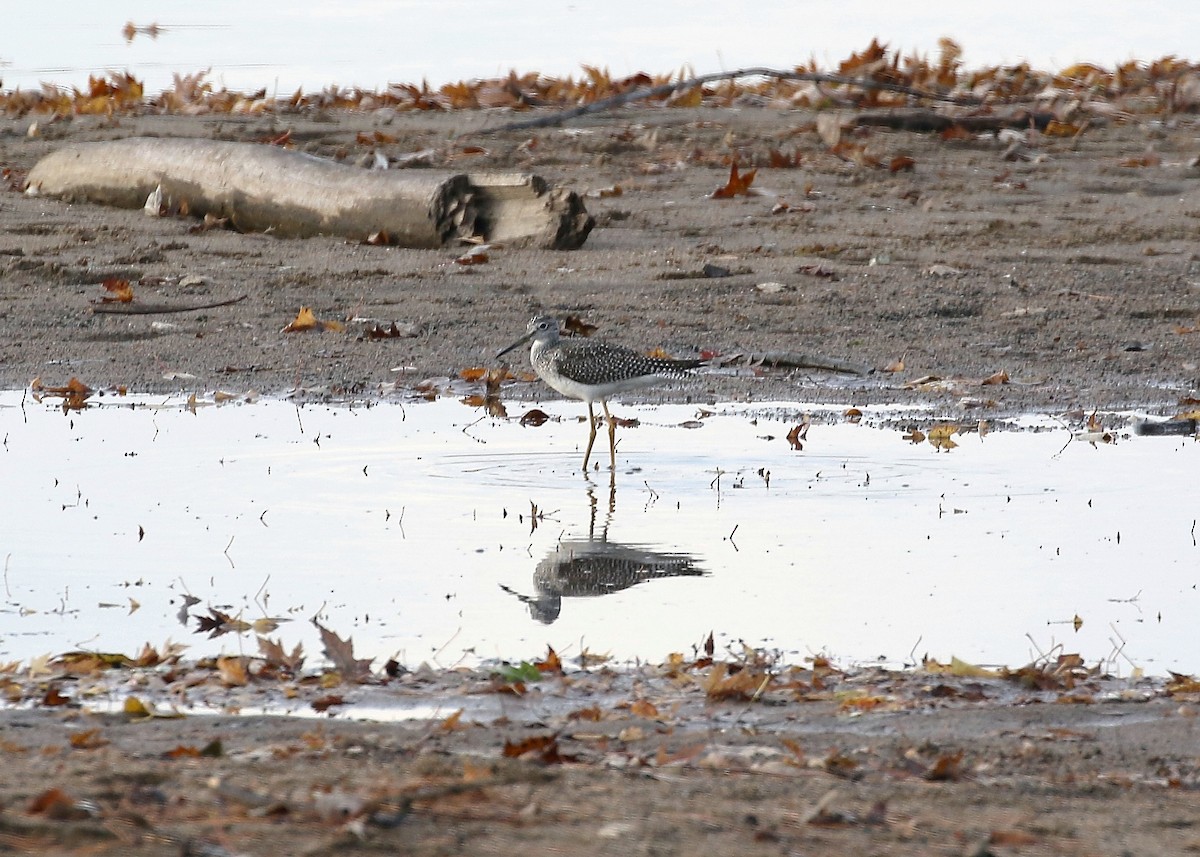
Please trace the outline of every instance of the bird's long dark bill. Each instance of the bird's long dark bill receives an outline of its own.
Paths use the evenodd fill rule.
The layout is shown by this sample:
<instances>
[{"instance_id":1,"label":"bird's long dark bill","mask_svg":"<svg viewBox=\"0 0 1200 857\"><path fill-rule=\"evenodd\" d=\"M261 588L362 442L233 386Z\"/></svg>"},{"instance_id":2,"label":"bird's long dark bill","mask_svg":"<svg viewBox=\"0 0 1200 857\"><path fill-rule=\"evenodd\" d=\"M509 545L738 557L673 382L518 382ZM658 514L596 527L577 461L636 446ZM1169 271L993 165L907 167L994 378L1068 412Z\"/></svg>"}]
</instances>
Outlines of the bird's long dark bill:
<instances>
[{"instance_id":1,"label":"bird's long dark bill","mask_svg":"<svg viewBox=\"0 0 1200 857\"><path fill-rule=\"evenodd\" d=\"M500 351L495 355L495 359L498 359L518 347L529 341L532 337L533 333L528 333L523 336L505 348Z\"/></svg>"}]
</instances>

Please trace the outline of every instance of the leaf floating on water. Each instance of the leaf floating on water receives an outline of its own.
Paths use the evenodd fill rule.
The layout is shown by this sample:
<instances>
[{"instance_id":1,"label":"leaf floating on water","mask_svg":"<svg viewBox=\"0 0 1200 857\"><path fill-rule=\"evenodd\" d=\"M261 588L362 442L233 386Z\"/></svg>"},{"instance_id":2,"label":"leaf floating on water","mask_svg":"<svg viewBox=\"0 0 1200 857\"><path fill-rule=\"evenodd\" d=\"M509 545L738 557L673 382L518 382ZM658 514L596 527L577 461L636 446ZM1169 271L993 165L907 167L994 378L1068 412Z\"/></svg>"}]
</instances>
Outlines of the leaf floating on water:
<instances>
[{"instance_id":1,"label":"leaf floating on water","mask_svg":"<svg viewBox=\"0 0 1200 857\"><path fill-rule=\"evenodd\" d=\"M539 409L534 408L528 411L520 417L519 422L520 426L530 426L537 427L542 425L551 419L550 415Z\"/></svg>"},{"instance_id":2,"label":"leaf floating on water","mask_svg":"<svg viewBox=\"0 0 1200 857\"><path fill-rule=\"evenodd\" d=\"M210 639L218 637L228 633L245 633L252 629L251 624L210 607L208 616L197 616L198 627L197 633L209 632Z\"/></svg>"},{"instance_id":3,"label":"leaf floating on water","mask_svg":"<svg viewBox=\"0 0 1200 857\"><path fill-rule=\"evenodd\" d=\"M937 450L950 450L955 448L959 445L953 440L953 436L960 431L960 426L953 424L941 424L931 428L928 433L928 439L930 444Z\"/></svg>"},{"instance_id":4,"label":"leaf floating on water","mask_svg":"<svg viewBox=\"0 0 1200 857\"><path fill-rule=\"evenodd\" d=\"M793 427L787 435L787 439L793 450L802 451L808 430L811 424L806 417L805 421Z\"/></svg>"},{"instance_id":5,"label":"leaf floating on water","mask_svg":"<svg viewBox=\"0 0 1200 857\"><path fill-rule=\"evenodd\" d=\"M76 377L72 376L66 385L61 387L47 387L42 384L40 377L34 379L30 385L31 392L35 401L40 403L45 396L62 397L64 411L71 410L81 411L87 407L87 401L93 390Z\"/></svg>"}]
</instances>

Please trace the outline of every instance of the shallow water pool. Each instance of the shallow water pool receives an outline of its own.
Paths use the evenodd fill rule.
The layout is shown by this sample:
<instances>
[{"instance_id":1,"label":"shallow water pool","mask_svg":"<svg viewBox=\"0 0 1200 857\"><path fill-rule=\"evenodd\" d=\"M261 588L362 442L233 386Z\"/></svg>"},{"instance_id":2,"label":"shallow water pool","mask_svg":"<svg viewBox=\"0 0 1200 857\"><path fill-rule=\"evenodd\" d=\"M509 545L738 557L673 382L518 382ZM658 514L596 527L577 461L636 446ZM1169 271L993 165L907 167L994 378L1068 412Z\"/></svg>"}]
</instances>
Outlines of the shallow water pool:
<instances>
[{"instance_id":1,"label":"shallow water pool","mask_svg":"<svg viewBox=\"0 0 1200 857\"><path fill-rule=\"evenodd\" d=\"M1018 429L957 436L952 450L910 443L899 426L933 424L921 415L866 409L862 424L814 421L801 451L785 438L802 413L836 415L827 406L767 405L616 407L614 412L641 424L618 429L618 472L578 470L587 433L578 402L508 405L513 418L501 421L456 400L362 406L262 402L188 408L185 398L103 398L78 413L18 392L0 394L0 558L4 563L0 661L81 648L135 654L143 643L186 642L191 656L259 651L253 633L196 633L209 608L246 620L285 619L267 636L319 656L314 618L353 643L358 656L440 665L537 656L550 644L566 657L591 652L654 660L698 644L713 630L719 647L747 644L777 649L793 660L821 651L842 662L908 663L923 656L1015 665L1062 647L1116 670L1193 671L1200 667L1193 621L1200 612L1200 561L1192 496L1200 449L1193 439L1122 437L1114 445L1080 442L1055 419L1029 418ZM521 426L515 416L536 405L552 418L540 427ZM608 464L603 432L592 460Z\"/></svg>"}]
</instances>

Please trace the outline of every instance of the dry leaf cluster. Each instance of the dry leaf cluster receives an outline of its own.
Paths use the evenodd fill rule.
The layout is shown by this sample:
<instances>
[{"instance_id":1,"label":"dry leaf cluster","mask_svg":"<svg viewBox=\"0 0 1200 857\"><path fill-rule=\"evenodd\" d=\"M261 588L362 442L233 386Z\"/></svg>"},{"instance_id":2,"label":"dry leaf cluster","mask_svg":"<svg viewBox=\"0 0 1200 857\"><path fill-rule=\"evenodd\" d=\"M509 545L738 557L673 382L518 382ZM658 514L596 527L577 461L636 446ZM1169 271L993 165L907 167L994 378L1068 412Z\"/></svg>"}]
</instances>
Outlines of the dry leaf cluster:
<instances>
[{"instance_id":1,"label":"dry leaf cluster","mask_svg":"<svg viewBox=\"0 0 1200 857\"><path fill-rule=\"evenodd\" d=\"M942 39L937 57L896 52L877 40L838 64L835 75L881 84L869 90L843 83L779 79L725 80L712 85L683 87L646 101L662 107L765 106L770 108L852 106L863 108L904 106L912 100L907 88L972 105L983 112L998 104L1025 103L1059 107L1063 113L1050 133L1073 136L1083 125L1075 116L1167 113L1200 109L1200 66L1170 55L1150 62L1129 61L1112 68L1082 62L1055 73L1038 71L1025 64L968 70L961 65L962 48L950 39ZM207 71L175 76L172 88L148 97L142 83L127 72L113 72L105 77L90 77L86 88L61 88L44 83L40 89L0 91L0 110L10 116L65 117L75 115L116 115L141 112L193 114L208 113L254 114L339 109L436 111L490 109L573 108L650 87L685 81L688 74L651 75L643 72L615 79L607 69L583 64L580 76L554 77L531 72L484 80L459 81L432 88L429 84L393 83L381 91L331 86L319 92L298 91L286 97L269 97L265 88L253 93L232 92L209 81ZM156 37L163 28L127 24L124 33L127 40L140 33ZM819 74L822 69L813 61L795 66L794 72Z\"/></svg>"}]
</instances>

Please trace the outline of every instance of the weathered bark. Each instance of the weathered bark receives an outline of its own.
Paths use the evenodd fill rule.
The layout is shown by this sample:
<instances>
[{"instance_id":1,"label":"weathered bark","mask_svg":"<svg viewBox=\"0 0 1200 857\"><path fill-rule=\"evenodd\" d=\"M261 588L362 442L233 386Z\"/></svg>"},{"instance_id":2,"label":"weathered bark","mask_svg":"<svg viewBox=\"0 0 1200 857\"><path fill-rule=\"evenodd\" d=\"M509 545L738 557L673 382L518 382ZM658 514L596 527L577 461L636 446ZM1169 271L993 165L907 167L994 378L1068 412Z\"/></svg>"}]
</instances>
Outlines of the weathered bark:
<instances>
[{"instance_id":1,"label":"weathered bark","mask_svg":"<svg viewBox=\"0 0 1200 857\"><path fill-rule=\"evenodd\" d=\"M260 231L288 237L339 235L358 240L385 236L388 243L409 247L437 248L457 238L514 244L531 243L550 249L575 249L582 245L594 223L577 193L561 188L550 189L538 175L509 173L467 175L424 171L366 170L267 145L193 139L132 138L67 146L42 158L28 174L27 193L129 208L144 208L149 195L160 189L165 206L199 217L209 214L226 219L239 231Z\"/></svg>"}]
</instances>

